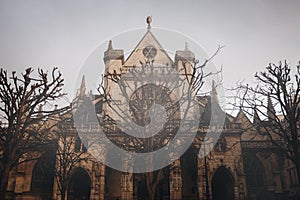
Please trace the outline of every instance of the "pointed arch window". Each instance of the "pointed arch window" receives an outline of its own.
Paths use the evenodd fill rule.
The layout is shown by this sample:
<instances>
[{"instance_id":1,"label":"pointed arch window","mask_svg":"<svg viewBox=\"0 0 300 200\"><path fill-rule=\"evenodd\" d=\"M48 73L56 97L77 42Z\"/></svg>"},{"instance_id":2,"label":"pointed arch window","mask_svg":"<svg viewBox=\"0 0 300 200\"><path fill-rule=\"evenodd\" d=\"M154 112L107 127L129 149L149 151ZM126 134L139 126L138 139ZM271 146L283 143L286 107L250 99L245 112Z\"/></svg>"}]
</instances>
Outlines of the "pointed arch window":
<instances>
[{"instance_id":1,"label":"pointed arch window","mask_svg":"<svg viewBox=\"0 0 300 200\"><path fill-rule=\"evenodd\" d=\"M37 191L47 193L51 193L52 191L54 178L55 166L55 154L51 152L46 154L39 158L34 166L32 174L31 189L33 191Z\"/></svg>"},{"instance_id":2,"label":"pointed arch window","mask_svg":"<svg viewBox=\"0 0 300 200\"><path fill-rule=\"evenodd\" d=\"M222 136L223 137L220 137L215 146L214 150L218 152L225 152L227 149L227 145L226 138Z\"/></svg>"},{"instance_id":3,"label":"pointed arch window","mask_svg":"<svg viewBox=\"0 0 300 200\"><path fill-rule=\"evenodd\" d=\"M81 141L79 137L77 139L76 137L75 144L75 151L77 151L77 152L81 150Z\"/></svg>"},{"instance_id":4,"label":"pointed arch window","mask_svg":"<svg viewBox=\"0 0 300 200\"><path fill-rule=\"evenodd\" d=\"M83 138L78 138L80 137L76 138L74 147L76 152L82 151L85 152L87 151L87 149L84 144L87 144L87 140Z\"/></svg>"}]
</instances>

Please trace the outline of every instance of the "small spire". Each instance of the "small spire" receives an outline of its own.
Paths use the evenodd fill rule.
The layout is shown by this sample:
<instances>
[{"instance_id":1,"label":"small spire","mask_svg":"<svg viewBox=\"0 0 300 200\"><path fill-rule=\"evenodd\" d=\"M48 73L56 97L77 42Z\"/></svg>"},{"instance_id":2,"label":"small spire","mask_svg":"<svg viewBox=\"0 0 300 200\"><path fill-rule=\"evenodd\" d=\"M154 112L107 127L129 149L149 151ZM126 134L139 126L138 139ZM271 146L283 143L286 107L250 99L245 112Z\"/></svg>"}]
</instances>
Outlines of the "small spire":
<instances>
[{"instance_id":1,"label":"small spire","mask_svg":"<svg viewBox=\"0 0 300 200\"><path fill-rule=\"evenodd\" d=\"M212 87L211 94L210 94L213 101L217 102L218 104L218 96L216 88L215 82L216 81L212 80Z\"/></svg>"},{"instance_id":2,"label":"small spire","mask_svg":"<svg viewBox=\"0 0 300 200\"><path fill-rule=\"evenodd\" d=\"M90 90L88 94L89 98L92 99L93 93L92 95L92 90Z\"/></svg>"},{"instance_id":3,"label":"small spire","mask_svg":"<svg viewBox=\"0 0 300 200\"><path fill-rule=\"evenodd\" d=\"M40 117L41 117L43 113L42 110L43 112L42 108L43 106L44 105L40 104L38 109L38 113L37 116Z\"/></svg>"},{"instance_id":4,"label":"small spire","mask_svg":"<svg viewBox=\"0 0 300 200\"><path fill-rule=\"evenodd\" d=\"M242 106L240 106L239 109L239 111L237 115L237 118L241 119L246 117L246 116L242 108Z\"/></svg>"},{"instance_id":5,"label":"small spire","mask_svg":"<svg viewBox=\"0 0 300 200\"><path fill-rule=\"evenodd\" d=\"M216 81L212 80L212 90L215 90L216 89L215 82Z\"/></svg>"},{"instance_id":6,"label":"small spire","mask_svg":"<svg viewBox=\"0 0 300 200\"><path fill-rule=\"evenodd\" d=\"M276 112L271 99L270 94L268 94L268 100L267 111L267 115L269 119L270 121L270 119L275 120L276 118L275 113L276 115Z\"/></svg>"},{"instance_id":7,"label":"small spire","mask_svg":"<svg viewBox=\"0 0 300 200\"><path fill-rule=\"evenodd\" d=\"M255 124L257 124L261 122L260 118L257 112L257 108L255 106L254 109L253 122Z\"/></svg>"},{"instance_id":8,"label":"small spire","mask_svg":"<svg viewBox=\"0 0 300 200\"><path fill-rule=\"evenodd\" d=\"M107 51L108 50L112 50L113 48L112 44L112 40L109 40L108 47Z\"/></svg>"},{"instance_id":9,"label":"small spire","mask_svg":"<svg viewBox=\"0 0 300 200\"><path fill-rule=\"evenodd\" d=\"M79 90L79 96L82 97L85 95L86 86L85 85L85 75L83 75L81 83Z\"/></svg>"},{"instance_id":10,"label":"small spire","mask_svg":"<svg viewBox=\"0 0 300 200\"><path fill-rule=\"evenodd\" d=\"M185 42L185 51L189 51L189 47L188 42Z\"/></svg>"},{"instance_id":11,"label":"small spire","mask_svg":"<svg viewBox=\"0 0 300 200\"><path fill-rule=\"evenodd\" d=\"M146 19L146 21L148 25L147 29L150 30L151 28L152 16L148 16Z\"/></svg>"},{"instance_id":12,"label":"small spire","mask_svg":"<svg viewBox=\"0 0 300 200\"><path fill-rule=\"evenodd\" d=\"M58 119L60 116L59 112L56 112L53 116L54 118ZM54 111L57 111L58 110L58 106L56 103L54 106Z\"/></svg>"}]
</instances>

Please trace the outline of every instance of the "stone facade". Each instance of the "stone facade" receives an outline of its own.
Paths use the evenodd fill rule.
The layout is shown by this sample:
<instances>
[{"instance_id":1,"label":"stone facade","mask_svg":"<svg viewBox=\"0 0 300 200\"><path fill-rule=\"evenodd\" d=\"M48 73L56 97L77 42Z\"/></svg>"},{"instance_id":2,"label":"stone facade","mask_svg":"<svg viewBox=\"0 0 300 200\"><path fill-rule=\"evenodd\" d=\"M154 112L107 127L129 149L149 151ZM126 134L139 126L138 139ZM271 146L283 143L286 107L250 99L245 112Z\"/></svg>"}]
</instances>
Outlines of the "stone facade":
<instances>
[{"instance_id":1,"label":"stone facade","mask_svg":"<svg viewBox=\"0 0 300 200\"><path fill-rule=\"evenodd\" d=\"M262 136L257 136L254 130L243 131L251 122L242 111L235 117L225 113L219 106L216 91L213 86L211 96L199 97L199 104L204 112L201 118L198 132L190 148L177 160L163 169L163 177L159 182L155 191L155 199L216 199L230 199L234 200L255 199L288 199L299 187L293 165ZM148 199L149 193L145 180L143 175L117 171L94 160L78 162L72 172L67 193L68 199L115 200ZM20 164L17 169L12 170L10 174L10 181L8 187L8 198L17 199L61 199L56 179L53 172L55 167L55 150L51 153L50 149L48 154L40 155L40 159ZM160 45L149 28L145 35L125 61L123 50L114 50L111 41L104 55L104 61L106 66L106 71L112 71L127 70L133 66L139 67L139 62L143 56L140 50L152 44L157 50L156 57L158 62L163 63L175 64L179 70L182 66L183 58L193 63L195 56L188 48L177 52L173 61ZM208 130L209 120L225 114L225 123L222 129L221 137L205 159L197 157L205 135ZM87 100L92 99L96 108L101 108L99 112L103 112L106 108L102 101L102 97L85 93L85 80L83 80L80 91L73 103L79 105ZM96 130L98 125L84 124L86 130ZM211 116L211 105L218 107L217 116ZM73 148L79 147L79 151L83 151L83 143L75 144ZM111 156L108 151L103 151L104 156ZM110 81L106 80L105 84L109 85ZM68 137L76 137L73 133Z\"/></svg>"}]
</instances>

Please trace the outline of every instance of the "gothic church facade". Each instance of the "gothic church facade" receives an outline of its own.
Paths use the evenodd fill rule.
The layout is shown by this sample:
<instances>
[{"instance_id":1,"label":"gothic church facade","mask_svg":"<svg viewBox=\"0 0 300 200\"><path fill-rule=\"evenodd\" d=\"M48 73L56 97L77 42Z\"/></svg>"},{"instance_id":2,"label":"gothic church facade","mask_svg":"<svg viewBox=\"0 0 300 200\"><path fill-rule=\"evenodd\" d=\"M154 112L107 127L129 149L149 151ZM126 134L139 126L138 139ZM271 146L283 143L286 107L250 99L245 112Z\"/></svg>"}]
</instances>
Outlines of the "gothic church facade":
<instances>
[{"instance_id":1,"label":"gothic church facade","mask_svg":"<svg viewBox=\"0 0 300 200\"><path fill-rule=\"evenodd\" d=\"M199 105L203 111L196 136L191 145L179 159L162 169L162 175L155 188L153 199L168 199L172 200L181 199L193 200L200 199L226 200L265 199L288 199L299 187L293 165L263 137L256 134L254 129L244 130L252 123L241 110L235 117L224 112L218 104L217 89L213 86L210 95L203 97L198 97ZM68 183L67 199L115 200L150 199L150 192L144 177L139 174L122 172L109 167L95 160L79 161L71 172L71 177ZM40 155L39 160L29 161L21 164L10 173L10 184L8 185L9 197L13 199L61 199L54 171L56 166L56 150L50 149L47 153ZM111 41L103 56L107 71L119 73L121 69L125 71L134 66L139 67L141 61L147 56L155 58L155 62L172 64L179 68L184 61L194 62L195 54L187 48L177 51L174 59L170 58L148 27L145 34L131 54L125 59L123 50L114 49ZM225 120L221 135L213 149L205 159L197 157L201 146L201 142L209 127L209 120L219 116L225 116ZM84 77L79 92L73 103L79 107L87 101L92 102L100 116L104 111L106 106L101 95L86 94L85 82ZM88 154L87 147L79 139L73 147L76 151ZM98 129L91 124L86 124L83 120L83 130L89 132ZM213 105L217 110L216 116L211 116ZM79 137L73 131L67 137ZM112 156L108 150L103 156ZM108 85L110 80L106 80Z\"/></svg>"}]
</instances>

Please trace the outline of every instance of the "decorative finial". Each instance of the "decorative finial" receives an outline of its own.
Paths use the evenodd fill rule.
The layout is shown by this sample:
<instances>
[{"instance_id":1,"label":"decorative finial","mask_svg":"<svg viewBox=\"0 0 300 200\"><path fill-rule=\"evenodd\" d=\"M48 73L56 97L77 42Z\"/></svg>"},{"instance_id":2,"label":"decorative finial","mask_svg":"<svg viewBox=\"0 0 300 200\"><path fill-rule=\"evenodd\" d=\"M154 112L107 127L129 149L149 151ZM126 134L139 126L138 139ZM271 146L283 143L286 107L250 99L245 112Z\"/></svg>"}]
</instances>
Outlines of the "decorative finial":
<instances>
[{"instance_id":1,"label":"decorative finial","mask_svg":"<svg viewBox=\"0 0 300 200\"><path fill-rule=\"evenodd\" d=\"M113 48L112 44L112 40L109 40L108 49L108 50L112 50Z\"/></svg>"},{"instance_id":2,"label":"decorative finial","mask_svg":"<svg viewBox=\"0 0 300 200\"><path fill-rule=\"evenodd\" d=\"M268 118L273 120L276 119L276 112L271 99L270 93L268 93L267 102L268 100L267 105L267 114Z\"/></svg>"},{"instance_id":3,"label":"decorative finial","mask_svg":"<svg viewBox=\"0 0 300 200\"><path fill-rule=\"evenodd\" d=\"M217 94L217 90L216 89L217 87L214 80L212 80L212 90L213 94Z\"/></svg>"},{"instance_id":4,"label":"decorative finial","mask_svg":"<svg viewBox=\"0 0 300 200\"><path fill-rule=\"evenodd\" d=\"M38 113L37 116L40 117L41 117L43 113L43 108L42 110L43 106L44 105L40 104L38 109Z\"/></svg>"},{"instance_id":5,"label":"decorative finial","mask_svg":"<svg viewBox=\"0 0 300 200\"><path fill-rule=\"evenodd\" d=\"M148 16L146 20L146 21L148 25L147 29L150 30L151 28L152 17L150 16Z\"/></svg>"},{"instance_id":6,"label":"decorative finial","mask_svg":"<svg viewBox=\"0 0 300 200\"><path fill-rule=\"evenodd\" d=\"M254 112L253 116L254 114L253 119L253 123L256 124L260 123L261 121L259 116L257 110L256 106L254 106Z\"/></svg>"},{"instance_id":7,"label":"decorative finial","mask_svg":"<svg viewBox=\"0 0 300 200\"><path fill-rule=\"evenodd\" d=\"M217 87L214 80L212 80L212 84L211 97L215 102L218 102L218 96L216 88L217 88Z\"/></svg>"},{"instance_id":8,"label":"decorative finial","mask_svg":"<svg viewBox=\"0 0 300 200\"><path fill-rule=\"evenodd\" d=\"M79 97L84 97L85 96L86 84L85 79L85 75L83 75L82 78L81 84L79 90Z\"/></svg>"},{"instance_id":9,"label":"decorative finial","mask_svg":"<svg viewBox=\"0 0 300 200\"><path fill-rule=\"evenodd\" d=\"M185 42L185 51L189 51L189 49L188 42Z\"/></svg>"}]
</instances>

